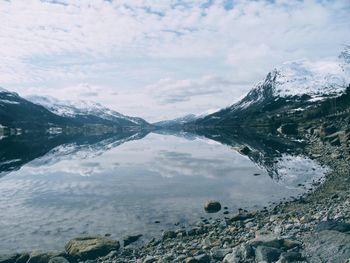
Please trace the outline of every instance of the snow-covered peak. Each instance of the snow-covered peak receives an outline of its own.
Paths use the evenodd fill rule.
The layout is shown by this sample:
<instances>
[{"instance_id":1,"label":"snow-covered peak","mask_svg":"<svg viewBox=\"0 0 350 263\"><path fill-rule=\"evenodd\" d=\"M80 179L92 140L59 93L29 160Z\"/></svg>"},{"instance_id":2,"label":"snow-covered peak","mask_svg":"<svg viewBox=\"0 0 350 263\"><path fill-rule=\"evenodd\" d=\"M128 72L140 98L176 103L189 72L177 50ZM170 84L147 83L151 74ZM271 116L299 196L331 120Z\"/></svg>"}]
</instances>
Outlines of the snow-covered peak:
<instances>
[{"instance_id":1,"label":"snow-covered peak","mask_svg":"<svg viewBox=\"0 0 350 263\"><path fill-rule=\"evenodd\" d=\"M141 124L141 119L127 116L121 114L115 111L105 107L98 103L88 101L84 101L80 100L79 101L59 100L55 98L50 97L36 96L29 96L25 98L34 103L42 106L54 113L61 116L68 117L76 117L80 115L90 115L105 119L111 121L116 121L116 119L122 119L131 122L135 124Z\"/></svg>"},{"instance_id":2,"label":"snow-covered peak","mask_svg":"<svg viewBox=\"0 0 350 263\"><path fill-rule=\"evenodd\" d=\"M334 95L335 96L343 93L350 82L350 70L338 61L321 61L313 62L303 59L305 60L292 61L283 63L279 68L274 70L266 81L273 81L273 94L277 97L284 97L308 95L315 99L319 97Z\"/></svg>"}]
</instances>

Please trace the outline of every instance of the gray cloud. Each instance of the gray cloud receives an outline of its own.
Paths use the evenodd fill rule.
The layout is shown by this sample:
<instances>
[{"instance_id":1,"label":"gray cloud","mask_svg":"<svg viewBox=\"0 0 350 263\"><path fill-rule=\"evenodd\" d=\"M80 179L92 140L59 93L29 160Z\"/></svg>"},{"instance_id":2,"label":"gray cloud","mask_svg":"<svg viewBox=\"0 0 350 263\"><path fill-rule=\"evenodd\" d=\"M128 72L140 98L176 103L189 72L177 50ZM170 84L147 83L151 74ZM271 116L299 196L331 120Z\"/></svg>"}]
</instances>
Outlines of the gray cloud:
<instances>
[{"instance_id":1,"label":"gray cloud","mask_svg":"<svg viewBox=\"0 0 350 263\"><path fill-rule=\"evenodd\" d=\"M156 84L149 87L149 89L153 92L155 97L160 104L170 104L189 101L193 98L198 97L209 95L218 95L222 93L227 89L232 87L235 83L231 81L218 77L209 77L211 76L199 79L191 80L182 80L178 81L168 80L161 80Z\"/></svg>"}]
</instances>

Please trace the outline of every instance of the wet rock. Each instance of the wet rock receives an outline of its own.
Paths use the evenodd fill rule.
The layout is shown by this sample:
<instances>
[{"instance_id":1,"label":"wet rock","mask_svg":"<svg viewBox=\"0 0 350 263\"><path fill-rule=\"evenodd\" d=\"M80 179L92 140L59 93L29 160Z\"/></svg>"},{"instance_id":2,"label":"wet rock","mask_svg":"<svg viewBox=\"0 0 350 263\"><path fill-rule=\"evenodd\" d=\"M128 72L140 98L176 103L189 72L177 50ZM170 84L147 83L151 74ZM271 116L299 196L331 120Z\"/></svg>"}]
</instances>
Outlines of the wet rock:
<instances>
[{"instance_id":1,"label":"wet rock","mask_svg":"<svg viewBox=\"0 0 350 263\"><path fill-rule=\"evenodd\" d=\"M29 253L24 253L22 254L17 258L15 262L18 263L27 263L28 260L30 256Z\"/></svg>"},{"instance_id":2,"label":"wet rock","mask_svg":"<svg viewBox=\"0 0 350 263\"><path fill-rule=\"evenodd\" d=\"M141 237L143 236L140 234L138 235L131 235L127 236L123 239L124 245L124 247L129 245L130 244L135 242Z\"/></svg>"},{"instance_id":3,"label":"wet rock","mask_svg":"<svg viewBox=\"0 0 350 263\"><path fill-rule=\"evenodd\" d=\"M283 247L285 247L287 249L291 249L296 247L300 247L303 245L298 241L290 239L284 239L283 242Z\"/></svg>"},{"instance_id":4,"label":"wet rock","mask_svg":"<svg viewBox=\"0 0 350 263\"><path fill-rule=\"evenodd\" d=\"M193 263L209 263L211 262L211 258L208 255L204 254L200 254L200 255L189 257L186 258L185 262L188 263L186 262Z\"/></svg>"},{"instance_id":5,"label":"wet rock","mask_svg":"<svg viewBox=\"0 0 350 263\"><path fill-rule=\"evenodd\" d=\"M336 126L332 125L325 127L324 130L325 135L329 135L334 133L338 131L336 130L338 130Z\"/></svg>"},{"instance_id":6,"label":"wet rock","mask_svg":"<svg viewBox=\"0 0 350 263\"><path fill-rule=\"evenodd\" d=\"M16 253L14 254L4 255L0 255L0 263L11 263L16 262L17 258L21 255Z\"/></svg>"},{"instance_id":7,"label":"wet rock","mask_svg":"<svg viewBox=\"0 0 350 263\"><path fill-rule=\"evenodd\" d=\"M296 123L289 123L285 124L282 124L279 130L280 130L282 134L291 135L297 135L298 133L298 127Z\"/></svg>"},{"instance_id":8,"label":"wet rock","mask_svg":"<svg viewBox=\"0 0 350 263\"><path fill-rule=\"evenodd\" d=\"M69 263L69 262L66 258L62 257L53 257L53 259L52 257L48 263Z\"/></svg>"},{"instance_id":9,"label":"wet rock","mask_svg":"<svg viewBox=\"0 0 350 263\"><path fill-rule=\"evenodd\" d=\"M323 221L319 223L316 227L316 231L319 232L326 230L332 230L340 232L346 232L350 231L350 224L337 221L333 220L329 220L327 221Z\"/></svg>"},{"instance_id":10,"label":"wet rock","mask_svg":"<svg viewBox=\"0 0 350 263\"><path fill-rule=\"evenodd\" d=\"M254 247L262 246L267 247L280 248L284 246L284 240L275 235L271 234L266 234L268 235L263 235L259 236L254 239L250 241L250 245Z\"/></svg>"},{"instance_id":11,"label":"wet rock","mask_svg":"<svg viewBox=\"0 0 350 263\"><path fill-rule=\"evenodd\" d=\"M209 213L215 213L221 210L221 206L220 202L211 200L209 201L207 201L204 206L205 211Z\"/></svg>"},{"instance_id":12,"label":"wet rock","mask_svg":"<svg viewBox=\"0 0 350 263\"><path fill-rule=\"evenodd\" d=\"M243 221L254 217L254 214L252 213L243 212L239 212L230 219L231 222L239 221Z\"/></svg>"},{"instance_id":13,"label":"wet rock","mask_svg":"<svg viewBox=\"0 0 350 263\"><path fill-rule=\"evenodd\" d=\"M191 229L187 232L188 237L189 236L194 236L200 233L200 228L199 227L196 227Z\"/></svg>"},{"instance_id":14,"label":"wet rock","mask_svg":"<svg viewBox=\"0 0 350 263\"><path fill-rule=\"evenodd\" d=\"M70 240L66 245L65 248L67 252L70 256L84 260L92 259L96 259L98 257L104 256L114 250L119 250L120 246L119 242L103 237L81 237Z\"/></svg>"},{"instance_id":15,"label":"wet rock","mask_svg":"<svg viewBox=\"0 0 350 263\"><path fill-rule=\"evenodd\" d=\"M247 155L248 155L253 151L247 146L244 146L240 147L238 151L242 154Z\"/></svg>"},{"instance_id":16,"label":"wet rock","mask_svg":"<svg viewBox=\"0 0 350 263\"><path fill-rule=\"evenodd\" d=\"M232 249L232 252L226 255L223 260L223 263L235 263L246 262L247 260L248 259L254 257L254 252L251 246L242 244L242 245L237 246Z\"/></svg>"},{"instance_id":17,"label":"wet rock","mask_svg":"<svg viewBox=\"0 0 350 263\"><path fill-rule=\"evenodd\" d=\"M305 259L302 256L302 254L298 252L285 252L281 254L281 256L280 260L283 262L289 262L302 261Z\"/></svg>"},{"instance_id":18,"label":"wet rock","mask_svg":"<svg viewBox=\"0 0 350 263\"><path fill-rule=\"evenodd\" d=\"M185 263L197 263L196 259L193 257L189 257L185 259Z\"/></svg>"},{"instance_id":19,"label":"wet rock","mask_svg":"<svg viewBox=\"0 0 350 263\"><path fill-rule=\"evenodd\" d=\"M175 231L164 231L162 235L162 238L163 240L176 238L177 235L176 235Z\"/></svg>"},{"instance_id":20,"label":"wet rock","mask_svg":"<svg viewBox=\"0 0 350 263\"><path fill-rule=\"evenodd\" d=\"M211 250L211 254L213 258L217 260L221 260L228 254L232 252L232 248L222 249L215 248Z\"/></svg>"},{"instance_id":21,"label":"wet rock","mask_svg":"<svg viewBox=\"0 0 350 263\"><path fill-rule=\"evenodd\" d=\"M146 257L143 262L144 263L152 263L156 261L156 258L152 256L146 256Z\"/></svg>"},{"instance_id":22,"label":"wet rock","mask_svg":"<svg viewBox=\"0 0 350 263\"><path fill-rule=\"evenodd\" d=\"M37 251L31 253L27 262L28 263L48 263L49 261L53 256L53 254L48 253L44 253Z\"/></svg>"},{"instance_id":23,"label":"wet rock","mask_svg":"<svg viewBox=\"0 0 350 263\"><path fill-rule=\"evenodd\" d=\"M282 250L273 247L259 246L256 248L255 255L257 262L264 261L269 263L272 262L276 262L279 258L282 253Z\"/></svg>"},{"instance_id":24,"label":"wet rock","mask_svg":"<svg viewBox=\"0 0 350 263\"><path fill-rule=\"evenodd\" d=\"M304 243L306 255L310 263L329 262L345 262L350 256L350 235L345 233L340 232L331 230L324 230L309 237Z\"/></svg>"}]
</instances>

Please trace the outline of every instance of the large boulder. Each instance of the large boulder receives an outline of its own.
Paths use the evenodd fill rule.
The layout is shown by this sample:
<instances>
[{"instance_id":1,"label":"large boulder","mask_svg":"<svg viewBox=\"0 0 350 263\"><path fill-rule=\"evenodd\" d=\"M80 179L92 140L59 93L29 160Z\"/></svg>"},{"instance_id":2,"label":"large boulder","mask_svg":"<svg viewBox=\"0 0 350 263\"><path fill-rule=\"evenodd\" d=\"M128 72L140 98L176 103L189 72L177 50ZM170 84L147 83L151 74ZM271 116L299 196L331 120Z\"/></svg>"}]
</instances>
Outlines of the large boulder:
<instances>
[{"instance_id":1,"label":"large boulder","mask_svg":"<svg viewBox=\"0 0 350 263\"><path fill-rule=\"evenodd\" d=\"M324 230L311 236L304 241L306 255L310 263L329 262L346 262L350 257L350 235L348 234L332 230Z\"/></svg>"},{"instance_id":2,"label":"large boulder","mask_svg":"<svg viewBox=\"0 0 350 263\"><path fill-rule=\"evenodd\" d=\"M80 237L71 240L67 243L65 247L67 254L72 257L77 258L82 260L95 259L106 255L112 251L117 251L120 247L120 242L103 237Z\"/></svg>"}]
</instances>

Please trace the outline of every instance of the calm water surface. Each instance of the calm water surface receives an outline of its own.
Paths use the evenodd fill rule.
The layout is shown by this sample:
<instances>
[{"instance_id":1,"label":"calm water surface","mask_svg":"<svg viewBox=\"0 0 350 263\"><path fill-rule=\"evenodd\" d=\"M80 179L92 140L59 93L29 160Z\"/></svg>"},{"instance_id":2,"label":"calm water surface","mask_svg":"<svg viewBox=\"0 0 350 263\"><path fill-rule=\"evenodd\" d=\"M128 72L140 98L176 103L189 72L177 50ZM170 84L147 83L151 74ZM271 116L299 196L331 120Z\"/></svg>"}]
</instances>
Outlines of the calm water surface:
<instances>
[{"instance_id":1,"label":"calm water surface","mask_svg":"<svg viewBox=\"0 0 350 263\"><path fill-rule=\"evenodd\" d=\"M201 216L210 217L203 210L203 203L209 199L219 200L232 214L239 208L251 209L266 206L272 202L301 194L304 190L300 183L310 182L324 173L325 169L305 157L281 154L273 167L280 173L279 179L269 177L268 170L262 163L254 162L246 156L240 154L229 146L199 136L185 137L152 133L145 136L131 135L124 138L106 138L93 143L88 141L57 143L44 153L37 154L34 150L18 157L15 152L6 156L6 148L2 155L1 163L4 170L0 179L0 253L38 249L45 250L62 250L66 241L80 235L97 235L111 234L112 238L119 239L128 234L144 234L145 238L158 235L165 229L174 227L174 223L187 226L198 221ZM22 159L29 154L35 155L25 163ZM22 143L18 143L15 150L23 152ZM8 142L6 147L10 150L12 142ZM41 148L50 143L43 142ZM221 212L214 216L223 216Z\"/></svg>"}]
</instances>

